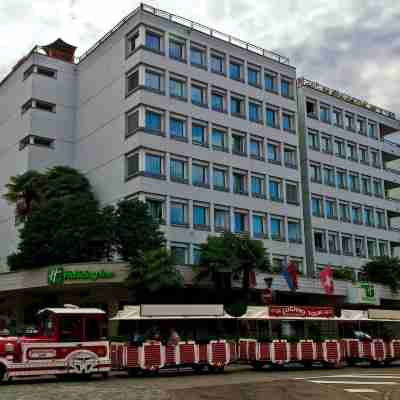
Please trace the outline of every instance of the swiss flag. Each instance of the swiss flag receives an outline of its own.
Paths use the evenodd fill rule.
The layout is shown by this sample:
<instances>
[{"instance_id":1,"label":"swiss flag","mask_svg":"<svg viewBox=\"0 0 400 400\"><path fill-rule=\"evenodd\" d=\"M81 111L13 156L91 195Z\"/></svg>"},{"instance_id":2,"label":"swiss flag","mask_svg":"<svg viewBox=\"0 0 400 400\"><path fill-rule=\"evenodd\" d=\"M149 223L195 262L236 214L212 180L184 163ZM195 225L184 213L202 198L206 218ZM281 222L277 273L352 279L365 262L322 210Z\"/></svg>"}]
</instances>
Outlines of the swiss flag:
<instances>
[{"instance_id":1,"label":"swiss flag","mask_svg":"<svg viewBox=\"0 0 400 400\"><path fill-rule=\"evenodd\" d=\"M321 284L324 289L326 294L328 295L332 295L334 294L334 290L333 273L332 269L328 264L320 273L320 280Z\"/></svg>"}]
</instances>

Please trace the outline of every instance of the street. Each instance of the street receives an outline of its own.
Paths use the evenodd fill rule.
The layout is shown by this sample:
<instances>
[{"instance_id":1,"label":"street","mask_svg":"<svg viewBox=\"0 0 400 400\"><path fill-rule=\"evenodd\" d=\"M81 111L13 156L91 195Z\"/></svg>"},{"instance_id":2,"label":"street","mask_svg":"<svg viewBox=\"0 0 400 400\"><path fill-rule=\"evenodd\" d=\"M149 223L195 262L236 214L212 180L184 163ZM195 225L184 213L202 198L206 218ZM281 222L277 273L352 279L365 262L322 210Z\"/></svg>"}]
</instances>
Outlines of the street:
<instances>
[{"instance_id":1,"label":"street","mask_svg":"<svg viewBox=\"0 0 400 400\"><path fill-rule=\"evenodd\" d=\"M257 400L261 399L282 400L345 400L349 399L368 400L400 400L400 367L376 368L363 367L353 368L345 368L329 370L317 368L307 370L292 367L279 371L265 370L256 372L246 365L229 366L224 374L205 374L196 375L190 372L181 372L178 376L176 372L164 373L160 376L153 376L129 378L124 373L114 372L108 380L93 378L89 380L61 381L54 378L17 381L3 384L0 388L0 400L6 400L149 400L188 400L203 399L234 400Z\"/></svg>"}]
</instances>

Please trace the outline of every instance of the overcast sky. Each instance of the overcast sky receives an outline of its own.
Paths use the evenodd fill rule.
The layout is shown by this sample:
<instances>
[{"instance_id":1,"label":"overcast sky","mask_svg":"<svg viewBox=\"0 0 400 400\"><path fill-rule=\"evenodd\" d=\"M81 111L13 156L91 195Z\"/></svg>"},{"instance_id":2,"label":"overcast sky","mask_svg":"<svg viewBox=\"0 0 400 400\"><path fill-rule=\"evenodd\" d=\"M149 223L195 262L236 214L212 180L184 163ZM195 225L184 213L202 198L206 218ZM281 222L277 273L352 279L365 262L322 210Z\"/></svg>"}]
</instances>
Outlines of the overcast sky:
<instances>
[{"instance_id":1,"label":"overcast sky","mask_svg":"<svg viewBox=\"0 0 400 400\"><path fill-rule=\"evenodd\" d=\"M400 114L400 0L196 0L147 0L148 4L194 20L265 48L275 50L289 57L293 65L297 67L298 76L305 76L373 103ZM59 37L78 47L78 55L82 53L138 5L140 1L130 0L99 1L89 0L0 0L0 78L8 72L13 64L34 46L47 44Z\"/></svg>"}]
</instances>

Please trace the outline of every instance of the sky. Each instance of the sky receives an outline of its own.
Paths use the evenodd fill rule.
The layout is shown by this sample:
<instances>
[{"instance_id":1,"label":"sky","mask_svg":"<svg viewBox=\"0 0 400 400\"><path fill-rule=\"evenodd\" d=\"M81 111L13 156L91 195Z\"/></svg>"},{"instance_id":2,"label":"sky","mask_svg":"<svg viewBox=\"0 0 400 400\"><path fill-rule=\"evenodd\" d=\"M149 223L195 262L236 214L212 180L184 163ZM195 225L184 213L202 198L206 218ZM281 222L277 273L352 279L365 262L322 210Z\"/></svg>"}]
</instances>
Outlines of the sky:
<instances>
[{"instance_id":1,"label":"sky","mask_svg":"<svg viewBox=\"0 0 400 400\"><path fill-rule=\"evenodd\" d=\"M297 76L303 76L395 112L400 118L400 0L178 0L146 0L147 4L196 21L269 50L274 50L290 58L291 64L297 67ZM97 1L91 0L0 0L0 80L18 60L36 45L45 45L59 37L78 47L77 55L84 52L138 5L140 1L132 0Z\"/></svg>"}]
</instances>

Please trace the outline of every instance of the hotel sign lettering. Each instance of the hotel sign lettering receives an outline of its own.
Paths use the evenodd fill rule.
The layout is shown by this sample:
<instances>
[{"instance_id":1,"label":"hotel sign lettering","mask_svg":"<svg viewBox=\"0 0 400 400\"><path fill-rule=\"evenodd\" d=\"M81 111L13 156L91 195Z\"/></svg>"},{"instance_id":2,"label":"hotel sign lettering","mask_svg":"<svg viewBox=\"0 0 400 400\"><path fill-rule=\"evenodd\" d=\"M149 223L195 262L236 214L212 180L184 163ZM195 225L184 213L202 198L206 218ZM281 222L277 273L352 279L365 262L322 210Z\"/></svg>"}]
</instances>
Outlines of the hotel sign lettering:
<instances>
[{"instance_id":1,"label":"hotel sign lettering","mask_svg":"<svg viewBox=\"0 0 400 400\"><path fill-rule=\"evenodd\" d=\"M56 266L48 268L48 285L63 285L67 281L87 281L94 282L100 280L104 280L111 279L115 277L115 273L111 271L99 270L101 271L79 270L67 271L61 266Z\"/></svg>"},{"instance_id":2,"label":"hotel sign lettering","mask_svg":"<svg viewBox=\"0 0 400 400\"><path fill-rule=\"evenodd\" d=\"M291 317L314 318L330 318L334 316L334 311L332 307L311 307L303 306L269 306L269 315L273 317Z\"/></svg>"}]
</instances>

